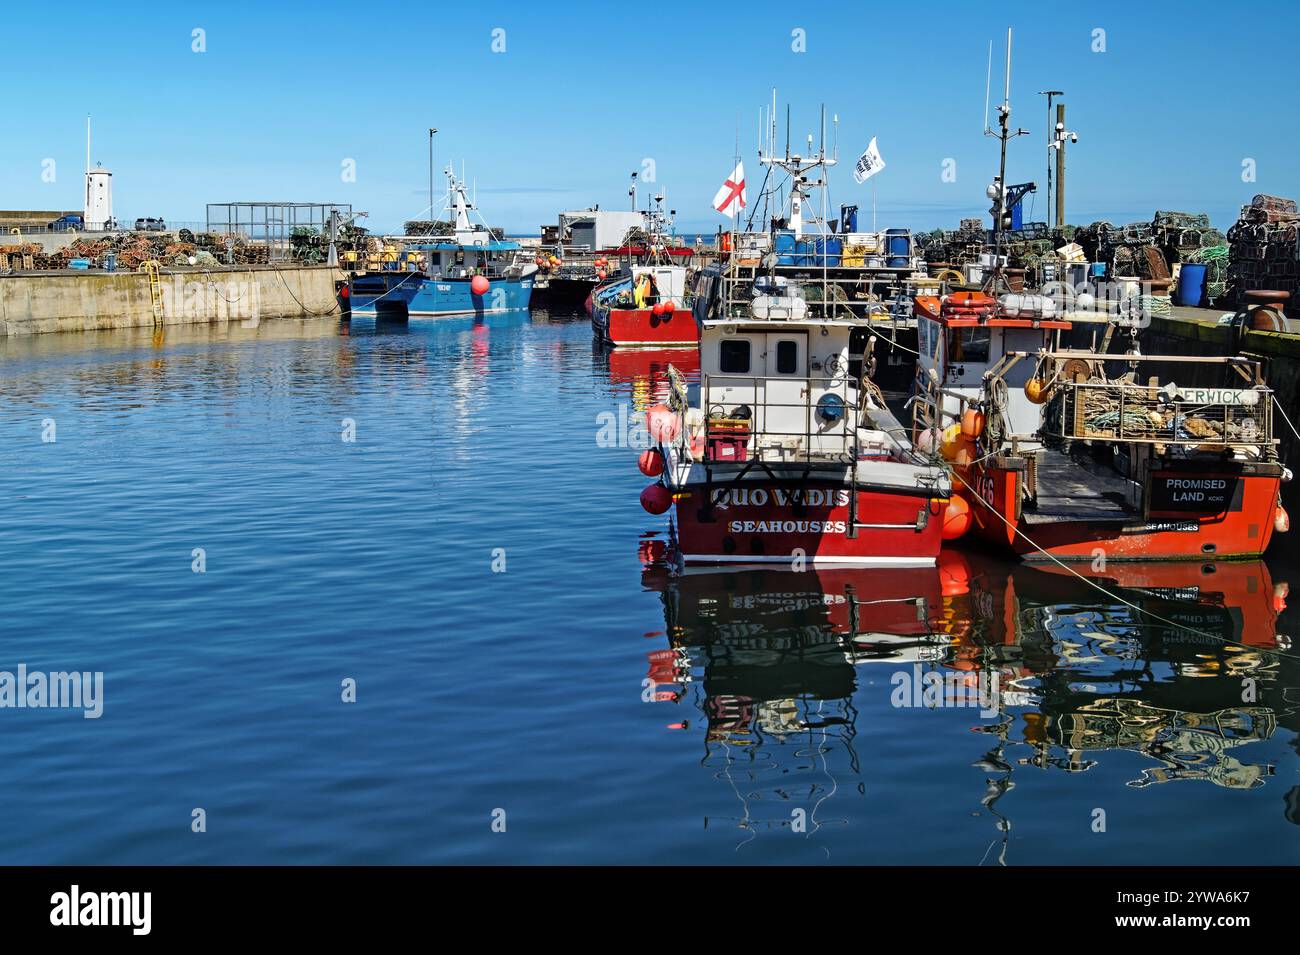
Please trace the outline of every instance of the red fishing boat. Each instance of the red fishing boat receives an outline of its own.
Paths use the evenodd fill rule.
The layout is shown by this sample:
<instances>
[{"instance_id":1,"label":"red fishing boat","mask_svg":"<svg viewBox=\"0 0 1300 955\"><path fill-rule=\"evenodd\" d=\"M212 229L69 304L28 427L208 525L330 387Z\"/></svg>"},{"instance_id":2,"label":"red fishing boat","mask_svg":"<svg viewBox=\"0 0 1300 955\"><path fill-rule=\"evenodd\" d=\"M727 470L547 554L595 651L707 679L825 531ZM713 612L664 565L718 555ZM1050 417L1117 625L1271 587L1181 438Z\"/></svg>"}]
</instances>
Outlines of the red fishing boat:
<instances>
[{"instance_id":1,"label":"red fishing boat","mask_svg":"<svg viewBox=\"0 0 1300 955\"><path fill-rule=\"evenodd\" d=\"M912 434L919 446L941 452L954 467L954 486L971 506L974 535L1026 559L1109 560L1166 560L1258 557L1276 532L1290 523L1280 501L1280 484L1292 475L1280 462L1272 429L1273 394L1263 380L1259 363L1245 357L1162 356L1107 354L1061 347L1061 334L1072 327L1031 296L992 297L966 293L959 299L915 298L920 349Z\"/></svg>"},{"instance_id":2,"label":"red fishing boat","mask_svg":"<svg viewBox=\"0 0 1300 955\"><path fill-rule=\"evenodd\" d=\"M696 347L698 340L698 327L692 314L687 289L687 268L677 265L649 264L634 266L629 274L621 275L599 286L591 295L590 313L594 333L599 340L612 346L661 348L670 347Z\"/></svg>"},{"instance_id":3,"label":"red fishing boat","mask_svg":"<svg viewBox=\"0 0 1300 955\"><path fill-rule=\"evenodd\" d=\"M641 455L642 471L660 480L642 492L642 505L653 514L675 508L676 547L685 563L811 563L913 566L934 564L949 519L949 480L944 467L917 454L869 376L870 330L867 321L823 295L811 309L802 289L785 278L733 263L702 270L695 289L695 316L700 328L700 382L693 388L675 373L670 401L649 410L646 428L659 445Z\"/></svg>"}]
</instances>

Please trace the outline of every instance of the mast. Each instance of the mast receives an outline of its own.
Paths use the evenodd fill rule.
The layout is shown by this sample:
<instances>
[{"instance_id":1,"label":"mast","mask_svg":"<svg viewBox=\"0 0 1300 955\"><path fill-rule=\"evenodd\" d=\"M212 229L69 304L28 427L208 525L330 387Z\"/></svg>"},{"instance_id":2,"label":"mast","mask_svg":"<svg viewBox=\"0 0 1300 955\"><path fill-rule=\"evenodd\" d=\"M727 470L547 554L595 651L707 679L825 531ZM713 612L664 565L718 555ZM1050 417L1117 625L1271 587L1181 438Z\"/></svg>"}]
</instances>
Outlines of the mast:
<instances>
[{"instance_id":1,"label":"mast","mask_svg":"<svg viewBox=\"0 0 1300 955\"><path fill-rule=\"evenodd\" d=\"M985 193L993 202L992 212L994 217L994 247L995 257L992 288L995 292L1003 274L1002 260L1007 211L1006 161L1007 157L1007 144L1010 139L1028 133L1023 129L1011 130L1009 126L1010 107L1010 85L1012 54L1012 29L1008 27L1003 102L998 108L998 131L994 134L986 128L986 134L996 135L1000 142L999 175Z\"/></svg>"}]
</instances>

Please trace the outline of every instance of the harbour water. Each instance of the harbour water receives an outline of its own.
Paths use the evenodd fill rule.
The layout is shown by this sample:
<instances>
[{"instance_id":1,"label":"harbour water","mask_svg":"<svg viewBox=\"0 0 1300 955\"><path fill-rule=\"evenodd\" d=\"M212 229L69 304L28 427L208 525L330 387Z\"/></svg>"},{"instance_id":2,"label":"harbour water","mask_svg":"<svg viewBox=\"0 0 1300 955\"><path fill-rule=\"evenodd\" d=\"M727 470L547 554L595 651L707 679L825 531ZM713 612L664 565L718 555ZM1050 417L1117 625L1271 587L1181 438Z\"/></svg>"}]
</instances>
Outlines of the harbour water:
<instances>
[{"instance_id":1,"label":"harbour water","mask_svg":"<svg viewBox=\"0 0 1300 955\"><path fill-rule=\"evenodd\" d=\"M642 366L594 347L585 315L534 313L385 325L292 320L241 327L48 335L0 341L0 602L0 670L103 672L102 716L51 708L0 708L0 863L579 863L1294 864L1300 860L1300 651L1275 637L1300 630L1278 584L1300 576L1281 545L1267 562L1210 573L1196 566L1130 582L1113 598L1067 575L970 557L955 574L732 572L677 576L644 560L667 525L639 508L634 419L653 391ZM944 690L926 699L924 674L945 674Z\"/></svg>"}]
</instances>

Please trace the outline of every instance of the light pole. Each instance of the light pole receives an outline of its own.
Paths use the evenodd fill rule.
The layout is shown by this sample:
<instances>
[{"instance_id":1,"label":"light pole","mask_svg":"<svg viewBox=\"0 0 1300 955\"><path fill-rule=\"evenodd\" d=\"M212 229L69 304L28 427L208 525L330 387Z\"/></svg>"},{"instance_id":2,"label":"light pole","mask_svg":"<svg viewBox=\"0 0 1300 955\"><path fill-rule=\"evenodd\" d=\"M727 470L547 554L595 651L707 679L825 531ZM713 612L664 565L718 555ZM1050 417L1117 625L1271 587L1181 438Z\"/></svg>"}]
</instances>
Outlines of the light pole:
<instances>
[{"instance_id":1,"label":"light pole","mask_svg":"<svg viewBox=\"0 0 1300 955\"><path fill-rule=\"evenodd\" d=\"M1052 116L1052 102L1054 97L1063 96L1065 92L1058 90L1046 90L1039 93L1047 97L1047 144L1048 154L1046 202L1047 208L1047 216L1050 220L1052 213L1052 179L1053 145L1055 140Z\"/></svg>"},{"instance_id":2,"label":"light pole","mask_svg":"<svg viewBox=\"0 0 1300 955\"><path fill-rule=\"evenodd\" d=\"M437 128L429 128L429 199L430 230L432 233L434 217L434 167L433 162L434 140L434 136L437 132Z\"/></svg>"}]
</instances>

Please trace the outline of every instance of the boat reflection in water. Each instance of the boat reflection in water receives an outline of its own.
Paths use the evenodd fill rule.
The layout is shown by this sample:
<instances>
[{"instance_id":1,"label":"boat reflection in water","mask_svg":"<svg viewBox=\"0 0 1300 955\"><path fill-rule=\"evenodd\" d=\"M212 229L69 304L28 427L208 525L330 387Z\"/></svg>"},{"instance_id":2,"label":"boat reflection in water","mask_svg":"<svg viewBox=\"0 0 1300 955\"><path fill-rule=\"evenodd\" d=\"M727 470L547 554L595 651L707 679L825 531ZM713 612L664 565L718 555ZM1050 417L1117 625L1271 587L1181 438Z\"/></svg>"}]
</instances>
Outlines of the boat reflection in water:
<instances>
[{"instance_id":1,"label":"boat reflection in water","mask_svg":"<svg viewBox=\"0 0 1300 955\"><path fill-rule=\"evenodd\" d=\"M1276 749L1252 756L1252 746L1300 727L1293 702L1300 698L1300 670L1276 624L1288 592L1262 561L1212 564L1114 564L1104 573L1008 564L946 551L937 567L910 569L685 569L664 558L661 542L642 542L643 584L661 594L670 646L649 653L649 674L658 700L698 706L704 718L705 764L732 787L741 804L740 815L705 820L748 830L742 845L766 829L790 828L790 806L808 806L805 832L828 825L826 799L854 788L866 794L861 765L881 765L868 751L884 746L876 720L892 708L963 706L968 729L991 736L987 750L974 764L986 774L986 792L968 794L994 817L995 831L984 860L1005 863L1013 808L999 802L1014 788L1014 775L1035 770L1085 773L1124 749L1150 761L1124 783L1137 789L1177 781L1200 781L1229 790L1250 790L1269 783ZM910 723L907 745L925 750L928 727ZM869 746L856 741L859 713L870 711L862 726L872 730ZM1285 795L1285 817L1297 824L1295 789ZM753 807L774 801L780 806L760 815ZM1126 773L1131 758L1115 764Z\"/></svg>"},{"instance_id":2,"label":"boat reflection in water","mask_svg":"<svg viewBox=\"0 0 1300 955\"><path fill-rule=\"evenodd\" d=\"M651 348L621 349L593 341L593 364L596 369L607 371L609 381L619 389L630 389L633 407L642 413L653 404L667 400L670 390L669 366L675 367L688 381L698 381L700 366L698 350L693 349L671 348L655 349Z\"/></svg>"}]
</instances>

